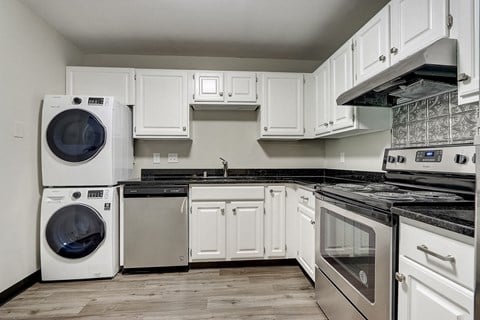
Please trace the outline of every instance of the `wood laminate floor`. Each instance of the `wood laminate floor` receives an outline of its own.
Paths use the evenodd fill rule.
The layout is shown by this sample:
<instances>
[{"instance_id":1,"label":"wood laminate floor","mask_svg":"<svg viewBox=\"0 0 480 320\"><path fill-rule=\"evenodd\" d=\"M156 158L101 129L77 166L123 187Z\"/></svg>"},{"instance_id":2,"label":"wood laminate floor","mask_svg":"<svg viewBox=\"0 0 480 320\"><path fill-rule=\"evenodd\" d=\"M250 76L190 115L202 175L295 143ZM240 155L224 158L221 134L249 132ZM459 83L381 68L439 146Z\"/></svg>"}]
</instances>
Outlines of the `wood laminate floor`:
<instances>
[{"instance_id":1,"label":"wood laminate floor","mask_svg":"<svg viewBox=\"0 0 480 320\"><path fill-rule=\"evenodd\" d=\"M112 280L103 280L45 283L38 283L0 307L0 319L159 319L163 320L224 319L307 320L313 319L322 320L326 318L314 301L314 289L298 266L271 266L263 267L208 269L194 269L186 273L177 273L118 275Z\"/></svg>"}]
</instances>

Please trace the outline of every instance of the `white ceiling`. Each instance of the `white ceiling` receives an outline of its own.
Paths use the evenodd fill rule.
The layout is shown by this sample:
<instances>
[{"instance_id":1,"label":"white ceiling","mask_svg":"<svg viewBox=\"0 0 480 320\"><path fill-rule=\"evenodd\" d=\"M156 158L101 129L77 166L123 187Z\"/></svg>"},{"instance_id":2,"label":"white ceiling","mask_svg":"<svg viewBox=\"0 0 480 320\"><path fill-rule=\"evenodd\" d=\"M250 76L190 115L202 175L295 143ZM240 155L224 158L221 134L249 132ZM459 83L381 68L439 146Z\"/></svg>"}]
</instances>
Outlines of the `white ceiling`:
<instances>
[{"instance_id":1,"label":"white ceiling","mask_svg":"<svg viewBox=\"0 0 480 320\"><path fill-rule=\"evenodd\" d=\"M187 56L211 56L265 58L309 59L322 60L326 58L389 0L22 0L25 4L86 53L178 55Z\"/></svg>"}]
</instances>

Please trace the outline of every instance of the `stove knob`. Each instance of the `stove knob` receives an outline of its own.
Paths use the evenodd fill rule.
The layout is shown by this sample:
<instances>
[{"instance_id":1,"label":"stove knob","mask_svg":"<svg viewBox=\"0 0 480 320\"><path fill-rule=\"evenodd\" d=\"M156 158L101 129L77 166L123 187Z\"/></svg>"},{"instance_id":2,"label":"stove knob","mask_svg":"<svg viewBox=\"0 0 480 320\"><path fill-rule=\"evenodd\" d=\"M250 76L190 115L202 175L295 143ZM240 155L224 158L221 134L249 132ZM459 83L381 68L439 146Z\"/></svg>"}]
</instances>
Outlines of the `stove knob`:
<instances>
[{"instance_id":1,"label":"stove knob","mask_svg":"<svg viewBox=\"0 0 480 320\"><path fill-rule=\"evenodd\" d=\"M81 196L81 192L77 191L73 193L72 196L73 199L79 199Z\"/></svg>"},{"instance_id":2,"label":"stove knob","mask_svg":"<svg viewBox=\"0 0 480 320\"><path fill-rule=\"evenodd\" d=\"M389 156L388 155L387 160L389 163L394 163L396 162L396 158L393 156Z\"/></svg>"},{"instance_id":3,"label":"stove knob","mask_svg":"<svg viewBox=\"0 0 480 320\"><path fill-rule=\"evenodd\" d=\"M460 154L456 154L454 158L454 162L458 164L466 164L467 162L467 157L464 155Z\"/></svg>"},{"instance_id":4,"label":"stove knob","mask_svg":"<svg viewBox=\"0 0 480 320\"><path fill-rule=\"evenodd\" d=\"M405 163L406 158L403 156L399 156L401 155L397 156L397 162L400 163Z\"/></svg>"}]
</instances>

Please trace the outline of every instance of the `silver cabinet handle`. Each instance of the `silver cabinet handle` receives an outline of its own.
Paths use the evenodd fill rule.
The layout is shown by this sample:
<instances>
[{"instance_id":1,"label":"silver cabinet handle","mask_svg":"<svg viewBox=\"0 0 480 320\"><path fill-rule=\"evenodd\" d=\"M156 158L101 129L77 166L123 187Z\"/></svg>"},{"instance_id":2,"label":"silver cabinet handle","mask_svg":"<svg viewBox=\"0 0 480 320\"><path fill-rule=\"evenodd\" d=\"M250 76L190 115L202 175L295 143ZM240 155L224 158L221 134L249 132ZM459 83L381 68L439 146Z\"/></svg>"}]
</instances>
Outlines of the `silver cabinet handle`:
<instances>
[{"instance_id":1,"label":"silver cabinet handle","mask_svg":"<svg viewBox=\"0 0 480 320\"><path fill-rule=\"evenodd\" d=\"M225 213L225 209L221 208L221 214L224 215Z\"/></svg>"},{"instance_id":2,"label":"silver cabinet handle","mask_svg":"<svg viewBox=\"0 0 480 320\"><path fill-rule=\"evenodd\" d=\"M446 261L454 263L456 258L451 255L447 255L445 256L432 251L425 245L418 245L417 248L417 250L421 251L428 255L430 255L434 257L443 261Z\"/></svg>"},{"instance_id":3,"label":"silver cabinet handle","mask_svg":"<svg viewBox=\"0 0 480 320\"><path fill-rule=\"evenodd\" d=\"M398 272L396 272L395 275L395 279L399 282L404 282L406 278L405 275L402 274Z\"/></svg>"},{"instance_id":4,"label":"silver cabinet handle","mask_svg":"<svg viewBox=\"0 0 480 320\"><path fill-rule=\"evenodd\" d=\"M384 62L385 62L386 58L386 56L384 55L380 55L379 57L379 61Z\"/></svg>"},{"instance_id":5,"label":"silver cabinet handle","mask_svg":"<svg viewBox=\"0 0 480 320\"><path fill-rule=\"evenodd\" d=\"M458 76L458 80L456 81L461 82L466 81L470 79L470 76L465 73L460 73Z\"/></svg>"},{"instance_id":6,"label":"silver cabinet handle","mask_svg":"<svg viewBox=\"0 0 480 320\"><path fill-rule=\"evenodd\" d=\"M324 122L323 125L324 127L325 125L325 127L329 125L329 123L328 122Z\"/></svg>"},{"instance_id":7,"label":"silver cabinet handle","mask_svg":"<svg viewBox=\"0 0 480 320\"><path fill-rule=\"evenodd\" d=\"M302 196L300 198L305 201L309 200L308 199L308 197Z\"/></svg>"},{"instance_id":8,"label":"silver cabinet handle","mask_svg":"<svg viewBox=\"0 0 480 320\"><path fill-rule=\"evenodd\" d=\"M310 224L313 225L315 224L315 221L311 220L310 219Z\"/></svg>"},{"instance_id":9,"label":"silver cabinet handle","mask_svg":"<svg viewBox=\"0 0 480 320\"><path fill-rule=\"evenodd\" d=\"M234 216L235 214L236 216L237 212L236 208L234 208L232 209Z\"/></svg>"},{"instance_id":10,"label":"silver cabinet handle","mask_svg":"<svg viewBox=\"0 0 480 320\"><path fill-rule=\"evenodd\" d=\"M268 129L265 125L264 130L264 131L268 131Z\"/></svg>"},{"instance_id":11,"label":"silver cabinet handle","mask_svg":"<svg viewBox=\"0 0 480 320\"><path fill-rule=\"evenodd\" d=\"M390 50L390 53L395 54L399 53L398 52L398 48L394 47L393 46Z\"/></svg>"},{"instance_id":12,"label":"silver cabinet handle","mask_svg":"<svg viewBox=\"0 0 480 320\"><path fill-rule=\"evenodd\" d=\"M333 121L329 121L329 124L332 125L333 125L334 122Z\"/></svg>"},{"instance_id":13,"label":"silver cabinet handle","mask_svg":"<svg viewBox=\"0 0 480 320\"><path fill-rule=\"evenodd\" d=\"M181 129L184 131L186 131L186 126L185 126Z\"/></svg>"},{"instance_id":14,"label":"silver cabinet handle","mask_svg":"<svg viewBox=\"0 0 480 320\"><path fill-rule=\"evenodd\" d=\"M219 96L222 97L223 97L224 93L223 92L219 92Z\"/></svg>"},{"instance_id":15,"label":"silver cabinet handle","mask_svg":"<svg viewBox=\"0 0 480 320\"><path fill-rule=\"evenodd\" d=\"M272 196L273 196L274 192L273 189L269 189L271 190L269 191Z\"/></svg>"},{"instance_id":16,"label":"silver cabinet handle","mask_svg":"<svg viewBox=\"0 0 480 320\"><path fill-rule=\"evenodd\" d=\"M230 91L228 94L229 97L232 97L232 93Z\"/></svg>"}]
</instances>

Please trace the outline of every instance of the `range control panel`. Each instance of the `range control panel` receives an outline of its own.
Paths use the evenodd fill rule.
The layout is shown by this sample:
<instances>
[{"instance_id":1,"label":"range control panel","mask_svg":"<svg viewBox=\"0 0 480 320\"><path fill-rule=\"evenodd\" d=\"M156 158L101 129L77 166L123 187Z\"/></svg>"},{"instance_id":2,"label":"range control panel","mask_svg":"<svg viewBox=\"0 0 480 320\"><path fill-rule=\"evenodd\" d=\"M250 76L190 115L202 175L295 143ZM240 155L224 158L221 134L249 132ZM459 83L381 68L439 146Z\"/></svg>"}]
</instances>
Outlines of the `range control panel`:
<instances>
[{"instance_id":1,"label":"range control panel","mask_svg":"<svg viewBox=\"0 0 480 320\"><path fill-rule=\"evenodd\" d=\"M416 154L415 161L418 162L441 162L442 158L443 151L441 150L420 150L422 151L417 151Z\"/></svg>"},{"instance_id":2,"label":"range control panel","mask_svg":"<svg viewBox=\"0 0 480 320\"><path fill-rule=\"evenodd\" d=\"M407 171L455 173L462 174L475 174L476 153L474 145L452 145L450 146L395 149L386 149L384 157L383 170L390 171Z\"/></svg>"}]
</instances>

